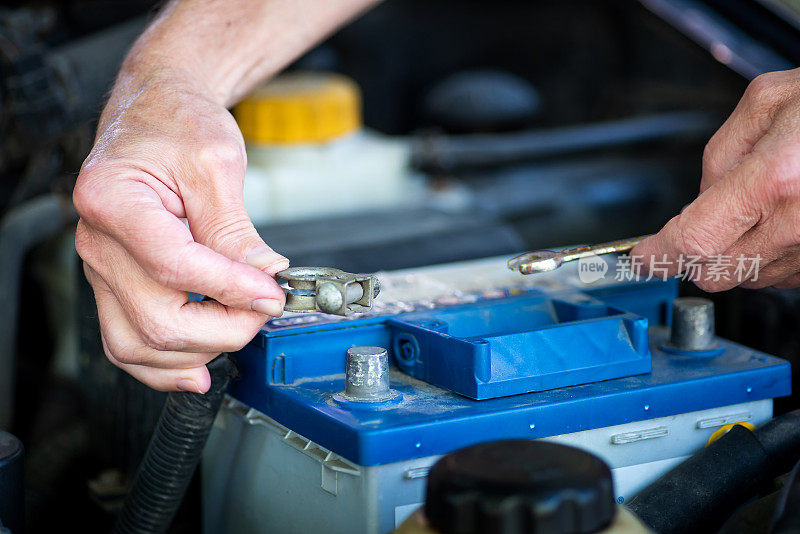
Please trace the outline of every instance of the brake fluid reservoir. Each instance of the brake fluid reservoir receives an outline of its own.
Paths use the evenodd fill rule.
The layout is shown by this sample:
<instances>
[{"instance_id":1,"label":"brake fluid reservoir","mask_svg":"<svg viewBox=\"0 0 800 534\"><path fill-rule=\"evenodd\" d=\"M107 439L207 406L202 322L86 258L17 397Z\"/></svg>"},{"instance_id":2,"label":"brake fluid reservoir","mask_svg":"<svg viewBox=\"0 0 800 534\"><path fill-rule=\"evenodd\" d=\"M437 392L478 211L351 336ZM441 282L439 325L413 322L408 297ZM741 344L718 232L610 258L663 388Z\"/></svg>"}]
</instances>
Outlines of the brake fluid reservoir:
<instances>
[{"instance_id":1,"label":"brake fluid reservoir","mask_svg":"<svg viewBox=\"0 0 800 534\"><path fill-rule=\"evenodd\" d=\"M408 170L409 150L408 143L362 128L360 92L354 81L344 76L330 73L294 72L278 76L256 90L235 108L234 114L246 142L248 163L244 187L245 206L254 224L305 219L335 214L356 213L378 209L400 203L410 187Z\"/></svg>"}]
</instances>

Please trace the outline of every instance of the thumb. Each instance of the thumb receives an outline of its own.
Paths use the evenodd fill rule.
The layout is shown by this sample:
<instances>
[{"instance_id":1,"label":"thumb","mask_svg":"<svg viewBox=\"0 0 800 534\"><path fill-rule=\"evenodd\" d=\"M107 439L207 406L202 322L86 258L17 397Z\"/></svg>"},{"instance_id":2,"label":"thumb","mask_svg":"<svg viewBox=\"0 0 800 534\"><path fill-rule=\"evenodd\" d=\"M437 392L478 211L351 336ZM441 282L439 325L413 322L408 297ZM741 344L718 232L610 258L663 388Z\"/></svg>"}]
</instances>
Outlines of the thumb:
<instances>
[{"instance_id":1,"label":"thumb","mask_svg":"<svg viewBox=\"0 0 800 534\"><path fill-rule=\"evenodd\" d=\"M196 202L186 202L186 213L191 233L197 242L235 261L244 262L265 272L272 276L289 267L289 260L269 247L258 234L245 209L240 191L239 194L231 193L211 199L200 200Z\"/></svg>"}]
</instances>

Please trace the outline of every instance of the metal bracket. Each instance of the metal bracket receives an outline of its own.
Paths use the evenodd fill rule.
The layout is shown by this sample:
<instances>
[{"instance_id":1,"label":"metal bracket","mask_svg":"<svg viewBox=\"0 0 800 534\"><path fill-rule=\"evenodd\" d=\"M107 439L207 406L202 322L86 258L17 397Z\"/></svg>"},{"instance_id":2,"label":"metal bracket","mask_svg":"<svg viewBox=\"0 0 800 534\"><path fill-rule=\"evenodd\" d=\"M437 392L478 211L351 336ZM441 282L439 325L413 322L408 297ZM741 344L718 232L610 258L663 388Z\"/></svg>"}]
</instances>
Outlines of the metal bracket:
<instances>
[{"instance_id":1,"label":"metal bracket","mask_svg":"<svg viewBox=\"0 0 800 534\"><path fill-rule=\"evenodd\" d=\"M380 292L379 280L374 276L363 274L354 274L330 267L292 267L276 274L286 293L286 301L285 310L292 312L319 312L336 315L345 316L355 312L364 312L370 310L374 299Z\"/></svg>"}]
</instances>

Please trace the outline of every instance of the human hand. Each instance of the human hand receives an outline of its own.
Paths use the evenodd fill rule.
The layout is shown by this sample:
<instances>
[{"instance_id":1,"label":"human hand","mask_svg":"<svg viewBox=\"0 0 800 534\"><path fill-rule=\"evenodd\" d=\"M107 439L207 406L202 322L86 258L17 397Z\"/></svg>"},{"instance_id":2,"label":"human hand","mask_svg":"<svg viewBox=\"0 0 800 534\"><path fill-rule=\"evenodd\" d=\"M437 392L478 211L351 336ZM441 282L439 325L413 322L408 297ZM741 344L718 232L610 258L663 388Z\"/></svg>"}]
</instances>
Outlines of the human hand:
<instances>
[{"instance_id":1,"label":"human hand","mask_svg":"<svg viewBox=\"0 0 800 534\"><path fill-rule=\"evenodd\" d=\"M699 265L695 283L705 291L722 291L739 285L749 288L774 287L787 288L800 286L800 69L764 74L753 81L730 117L708 143L705 149L699 196L657 234L645 240L631 251L631 257L653 273L657 261L660 268L669 265L662 273L669 276L679 273L680 258L696 258ZM716 263L714 270L723 275L708 276L710 267ZM740 271L739 257L750 263Z\"/></svg>"},{"instance_id":2,"label":"human hand","mask_svg":"<svg viewBox=\"0 0 800 534\"><path fill-rule=\"evenodd\" d=\"M189 77L174 69L142 76L122 74L102 116L94 148L82 167L74 193L74 203L81 217L77 227L76 248L84 263L85 273L95 293L104 349L110 361L142 382L158 390L208 391L210 380L205 364L221 352L237 350L249 342L269 317L281 315L286 297L272 276L290 265L287 259L271 250L256 232L243 206L242 191L246 159L243 140L232 115ZM188 291L207 295L215 301L190 302Z\"/></svg>"}]
</instances>

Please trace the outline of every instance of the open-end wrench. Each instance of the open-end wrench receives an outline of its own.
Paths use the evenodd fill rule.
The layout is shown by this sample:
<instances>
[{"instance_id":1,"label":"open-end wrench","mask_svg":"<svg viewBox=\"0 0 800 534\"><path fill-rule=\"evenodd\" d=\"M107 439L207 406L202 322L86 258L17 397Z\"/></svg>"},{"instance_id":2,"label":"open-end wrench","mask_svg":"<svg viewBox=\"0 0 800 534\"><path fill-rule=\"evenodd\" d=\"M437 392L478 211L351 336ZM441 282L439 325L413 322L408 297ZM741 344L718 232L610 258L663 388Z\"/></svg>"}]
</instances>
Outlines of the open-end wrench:
<instances>
[{"instance_id":1,"label":"open-end wrench","mask_svg":"<svg viewBox=\"0 0 800 534\"><path fill-rule=\"evenodd\" d=\"M573 261L584 257L629 251L649 235L636 237L598 244L575 247L558 251L544 250L529 252L513 258L508 261L508 269L517 270L523 274L529 274L540 273L554 270L566 262Z\"/></svg>"}]
</instances>

